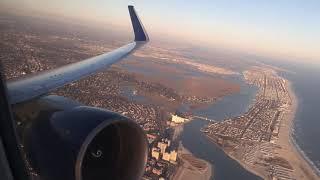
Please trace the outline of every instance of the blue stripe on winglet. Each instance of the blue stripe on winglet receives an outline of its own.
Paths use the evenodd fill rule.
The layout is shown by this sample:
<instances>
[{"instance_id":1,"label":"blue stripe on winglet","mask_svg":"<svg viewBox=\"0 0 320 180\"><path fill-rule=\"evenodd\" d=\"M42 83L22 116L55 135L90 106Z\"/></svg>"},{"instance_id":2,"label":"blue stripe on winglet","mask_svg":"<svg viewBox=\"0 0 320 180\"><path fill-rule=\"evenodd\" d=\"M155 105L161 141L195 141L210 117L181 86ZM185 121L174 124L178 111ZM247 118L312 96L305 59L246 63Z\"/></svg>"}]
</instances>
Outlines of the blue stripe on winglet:
<instances>
[{"instance_id":1,"label":"blue stripe on winglet","mask_svg":"<svg viewBox=\"0 0 320 180\"><path fill-rule=\"evenodd\" d=\"M149 38L139 18L135 11L134 6L130 5L128 7L130 16L135 36L135 41L149 41Z\"/></svg>"}]
</instances>

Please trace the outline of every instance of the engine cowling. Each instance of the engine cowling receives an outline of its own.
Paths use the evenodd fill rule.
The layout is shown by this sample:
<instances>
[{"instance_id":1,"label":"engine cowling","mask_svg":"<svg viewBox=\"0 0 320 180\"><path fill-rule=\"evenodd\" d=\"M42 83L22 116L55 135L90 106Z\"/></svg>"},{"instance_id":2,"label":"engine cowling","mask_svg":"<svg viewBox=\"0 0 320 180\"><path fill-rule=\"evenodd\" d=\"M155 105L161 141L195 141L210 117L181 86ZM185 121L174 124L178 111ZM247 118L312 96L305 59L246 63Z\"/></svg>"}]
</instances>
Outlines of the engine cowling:
<instances>
[{"instance_id":1,"label":"engine cowling","mask_svg":"<svg viewBox=\"0 0 320 180\"><path fill-rule=\"evenodd\" d=\"M53 111L55 112L42 111L38 114L38 118L31 123L24 133L24 144L29 162L34 171L40 175L41 179L50 180L98 180L102 179L125 180L140 179L144 171L148 153L146 136L138 124L127 118L116 113L102 109L84 106L76 106L62 111Z\"/></svg>"}]
</instances>

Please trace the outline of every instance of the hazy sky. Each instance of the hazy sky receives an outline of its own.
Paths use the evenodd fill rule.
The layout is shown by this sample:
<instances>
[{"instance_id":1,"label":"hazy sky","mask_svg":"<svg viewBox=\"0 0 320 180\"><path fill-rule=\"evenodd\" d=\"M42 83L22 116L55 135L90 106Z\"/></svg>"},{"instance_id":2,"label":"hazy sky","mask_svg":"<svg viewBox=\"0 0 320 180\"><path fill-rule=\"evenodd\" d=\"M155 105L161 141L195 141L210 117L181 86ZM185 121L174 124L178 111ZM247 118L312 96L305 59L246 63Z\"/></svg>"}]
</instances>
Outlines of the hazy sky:
<instances>
[{"instance_id":1,"label":"hazy sky","mask_svg":"<svg viewBox=\"0 0 320 180\"><path fill-rule=\"evenodd\" d=\"M142 20L151 37L160 35L206 44L206 45L219 46L226 48L231 48L273 55L278 55L296 57L320 62L320 0L196 0L192 1L180 0L138 0L134 1L118 0L110 1L112 0L1 0L18 7L30 8L72 16L76 16L90 20L110 22L128 29L130 24L126 6L129 4L135 5L140 17Z\"/></svg>"}]
</instances>

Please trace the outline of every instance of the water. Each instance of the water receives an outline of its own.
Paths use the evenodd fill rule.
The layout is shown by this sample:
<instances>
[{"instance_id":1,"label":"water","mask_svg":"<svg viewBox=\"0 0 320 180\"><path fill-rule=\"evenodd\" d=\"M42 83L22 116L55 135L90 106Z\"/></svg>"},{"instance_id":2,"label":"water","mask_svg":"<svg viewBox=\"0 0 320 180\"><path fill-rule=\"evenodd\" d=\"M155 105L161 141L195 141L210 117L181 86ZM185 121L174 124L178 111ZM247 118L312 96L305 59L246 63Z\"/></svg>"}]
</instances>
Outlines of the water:
<instances>
[{"instance_id":1,"label":"water","mask_svg":"<svg viewBox=\"0 0 320 180\"><path fill-rule=\"evenodd\" d=\"M208 117L209 119L213 119L219 121L229 118L241 115L247 111L256 94L258 90L258 88L257 87L246 84L242 78L243 77L234 77L227 79L237 83L240 84L240 92L235 94L233 94L226 96L221 100L206 107L200 108L192 112L196 115Z\"/></svg>"},{"instance_id":2,"label":"water","mask_svg":"<svg viewBox=\"0 0 320 180\"><path fill-rule=\"evenodd\" d=\"M309 66L303 63L298 64L298 63L280 61L264 60L259 59L266 63L284 68L294 72L295 73L280 73L280 75L291 81L293 88L298 99L298 108L295 117L293 137L296 143L306 156L319 171L320 167L320 142L316 140L320 135L320 117L317 112L320 110L320 67L313 66ZM193 153L197 156L206 160L212 163L216 166L215 171L215 179L241 179L236 176L242 173L237 171L240 165L236 163L229 158L217 147L212 143L209 142L199 131L200 128L204 126L206 122L196 120L188 124L187 124L182 136L184 145ZM209 119L221 120L239 115L246 111L250 103L255 96L257 89L244 83L241 78L232 77L231 80L235 81L241 84L241 92L239 93L224 97L223 99L209 106L210 107L201 108L193 112L195 114L208 117ZM242 179L252 179L251 177L245 178L247 177L238 176ZM209 155L214 152L219 155ZM241 171L245 171L243 167ZM154 73L150 71L149 73Z\"/></svg>"},{"instance_id":3,"label":"water","mask_svg":"<svg viewBox=\"0 0 320 180\"><path fill-rule=\"evenodd\" d=\"M184 130L181 135L182 144L186 148L194 155L199 158L203 159L207 161L213 165L214 179L219 180L231 180L240 179L249 180L262 179L244 169L240 164L229 157L216 145L208 140L205 135L200 132L200 128L206 125L209 122L202 120L194 120L184 125Z\"/></svg>"},{"instance_id":4,"label":"water","mask_svg":"<svg viewBox=\"0 0 320 180\"><path fill-rule=\"evenodd\" d=\"M184 130L181 135L181 140L184 147L188 149L191 153L197 157L205 160L209 162L213 165L214 179L221 180L226 180L243 179L247 180L262 179L244 169L240 164L229 157L216 145L208 140L199 130L209 122L201 120L194 120L184 125ZM258 89L244 83L240 78L234 78L234 80L241 84L241 89L240 93L224 97L224 98L206 108L199 109L195 113L199 114L203 113L210 118L218 120L222 120L226 118L237 116L246 112L254 97Z\"/></svg>"},{"instance_id":5,"label":"water","mask_svg":"<svg viewBox=\"0 0 320 180\"><path fill-rule=\"evenodd\" d=\"M320 143L318 139L320 136L320 118L319 114L320 106L320 67L312 67L306 65L302 66L295 64L286 64L285 68L295 72L293 73L281 73L281 75L291 81L293 88L298 99L298 108L295 116L294 125L294 132L293 137L299 147L297 148L301 149L307 158L307 159L311 160L311 164L316 170L320 176Z\"/></svg>"}]
</instances>

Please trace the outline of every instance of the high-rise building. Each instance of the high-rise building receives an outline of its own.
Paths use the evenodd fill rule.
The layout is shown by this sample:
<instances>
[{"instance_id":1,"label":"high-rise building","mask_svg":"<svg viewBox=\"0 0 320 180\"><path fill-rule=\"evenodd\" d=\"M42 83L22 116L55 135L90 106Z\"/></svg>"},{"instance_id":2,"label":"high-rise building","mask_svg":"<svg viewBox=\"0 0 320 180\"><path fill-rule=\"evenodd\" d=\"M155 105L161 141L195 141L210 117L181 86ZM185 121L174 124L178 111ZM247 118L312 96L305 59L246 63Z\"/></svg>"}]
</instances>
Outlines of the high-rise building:
<instances>
[{"instance_id":1,"label":"high-rise building","mask_svg":"<svg viewBox=\"0 0 320 180\"><path fill-rule=\"evenodd\" d=\"M170 152L170 161L176 162L177 158L177 152L173 150L173 151Z\"/></svg>"},{"instance_id":2,"label":"high-rise building","mask_svg":"<svg viewBox=\"0 0 320 180\"><path fill-rule=\"evenodd\" d=\"M151 156L157 160L159 160L160 152L159 153L160 149L158 148L152 148Z\"/></svg>"},{"instance_id":3,"label":"high-rise building","mask_svg":"<svg viewBox=\"0 0 320 180\"><path fill-rule=\"evenodd\" d=\"M170 153L165 152L164 154L163 152L162 159L166 161L170 161Z\"/></svg>"},{"instance_id":4,"label":"high-rise building","mask_svg":"<svg viewBox=\"0 0 320 180\"><path fill-rule=\"evenodd\" d=\"M164 141L167 143L167 147L170 147L171 141L167 139Z\"/></svg>"},{"instance_id":5,"label":"high-rise building","mask_svg":"<svg viewBox=\"0 0 320 180\"><path fill-rule=\"evenodd\" d=\"M174 151L169 152L171 153L167 152L163 153L162 155L162 159L166 161L172 162L176 162L177 158L177 152L173 150Z\"/></svg>"},{"instance_id":6,"label":"high-rise building","mask_svg":"<svg viewBox=\"0 0 320 180\"><path fill-rule=\"evenodd\" d=\"M163 153L165 153L167 147L167 143L163 142L158 142L158 143L157 147L160 148L160 152Z\"/></svg>"}]
</instances>

